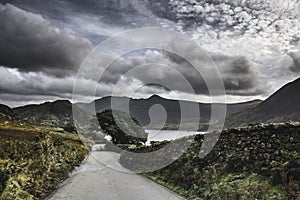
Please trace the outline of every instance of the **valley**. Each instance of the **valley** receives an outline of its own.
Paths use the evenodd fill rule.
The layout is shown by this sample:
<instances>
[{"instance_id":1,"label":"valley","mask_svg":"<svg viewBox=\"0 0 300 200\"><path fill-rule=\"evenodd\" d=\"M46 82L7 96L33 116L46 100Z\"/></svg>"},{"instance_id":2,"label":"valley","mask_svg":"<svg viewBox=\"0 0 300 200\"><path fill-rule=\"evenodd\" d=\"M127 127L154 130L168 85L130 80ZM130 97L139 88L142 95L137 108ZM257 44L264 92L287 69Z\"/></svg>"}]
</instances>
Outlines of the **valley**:
<instances>
[{"instance_id":1,"label":"valley","mask_svg":"<svg viewBox=\"0 0 300 200\"><path fill-rule=\"evenodd\" d=\"M27 199L40 199L54 190L64 179L68 178L68 174L87 157L92 146L97 143L107 145L103 150L120 154L120 165L134 172L142 172L139 166L139 161L134 158L130 152L137 153L148 153L162 148L172 141L194 140L186 152L168 166L153 172L141 174L165 186L188 199L215 199L225 195L227 199L238 198L245 199L249 198L266 199L294 199L299 197L300 159L299 155L300 143L299 136L300 128L297 104L298 100L297 92L300 88L299 79L280 89L263 102L255 101L236 104L229 104L226 122L226 126L212 151L203 159L197 158L204 138L207 133L190 136L189 132L182 132L182 136L164 136L152 135L158 130L152 129L149 136L142 126L149 127L150 117L148 110L154 105L160 105L164 107L167 115L165 129L169 129L170 134L175 132L170 129L177 129L180 117L180 104L185 104L187 108L196 106L202 109L203 123L207 123L211 113L206 111L210 109L211 105L192 102L170 100L155 96L145 99L131 99L123 97L105 97L90 104L80 103L74 104L65 100L13 108L4 105L0 105L0 161L1 197L8 200L16 198ZM97 118L103 130L93 129L93 127L78 127L74 122L72 114L72 105L80 110L79 114L89 120L96 120L89 117L92 104L96 105ZM119 121L128 131L135 135L128 137L120 133L125 130L118 128L115 120ZM115 147L104 139L105 134L113 136ZM143 145L138 141L147 141L148 137L156 137L147 146ZM114 108L115 117L109 109L113 98L117 103ZM129 102L130 114L124 112L125 102ZM87 133L83 137L79 137L77 130L79 128ZM186 121L193 124L198 123L191 118ZM62 189L56 195L65 195ZM132 116L133 122L127 120ZM141 136L145 139L135 140ZM109 176L107 182L113 177ZM159 116L155 118L160 120Z\"/></svg>"}]
</instances>

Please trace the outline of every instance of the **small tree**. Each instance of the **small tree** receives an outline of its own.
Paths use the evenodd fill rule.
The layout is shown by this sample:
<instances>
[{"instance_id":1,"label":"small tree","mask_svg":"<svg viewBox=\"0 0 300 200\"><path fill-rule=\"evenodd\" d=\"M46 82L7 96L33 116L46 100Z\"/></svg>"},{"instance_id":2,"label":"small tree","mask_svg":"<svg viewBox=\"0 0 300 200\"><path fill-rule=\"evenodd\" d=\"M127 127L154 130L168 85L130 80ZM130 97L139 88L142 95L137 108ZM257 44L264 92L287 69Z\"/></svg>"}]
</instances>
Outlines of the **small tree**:
<instances>
[{"instance_id":1,"label":"small tree","mask_svg":"<svg viewBox=\"0 0 300 200\"><path fill-rule=\"evenodd\" d=\"M72 133L77 133L77 129L75 124L72 122L68 123L62 128L66 131Z\"/></svg>"},{"instance_id":2,"label":"small tree","mask_svg":"<svg viewBox=\"0 0 300 200\"><path fill-rule=\"evenodd\" d=\"M141 142L146 142L148 137L148 135L145 131L139 124L137 120L131 117L128 113L120 111L107 110L105 111L97 114L97 117L100 125L104 133L111 136L112 138L112 142L115 144L138 144Z\"/></svg>"}]
</instances>

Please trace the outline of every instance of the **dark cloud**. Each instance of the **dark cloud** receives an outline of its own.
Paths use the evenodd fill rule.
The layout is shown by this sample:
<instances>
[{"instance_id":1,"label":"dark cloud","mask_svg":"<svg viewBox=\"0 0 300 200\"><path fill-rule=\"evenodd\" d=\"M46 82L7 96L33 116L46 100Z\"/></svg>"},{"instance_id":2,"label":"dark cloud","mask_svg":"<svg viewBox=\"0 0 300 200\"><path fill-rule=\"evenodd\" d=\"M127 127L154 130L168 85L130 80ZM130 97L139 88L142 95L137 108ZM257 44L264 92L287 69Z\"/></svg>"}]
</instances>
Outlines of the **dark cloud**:
<instances>
[{"instance_id":1,"label":"dark cloud","mask_svg":"<svg viewBox=\"0 0 300 200\"><path fill-rule=\"evenodd\" d=\"M100 97L111 95L113 90L117 88L117 94L124 96L129 94L125 92L130 88L136 87L136 82L129 79L124 80L120 87L116 88L114 84L110 84L102 83L98 84L95 81L72 76L68 77L54 77L38 72L20 72L16 69L11 69L0 66L0 102L11 106L22 105L27 102L32 103L41 102L46 100L65 99L76 99L79 101L89 102ZM144 97L145 95L163 92L164 93L166 92L165 88L155 85L145 85L138 88L137 93L138 97ZM77 90L79 92L73 95L73 87L76 80L78 84ZM91 90L96 86L95 94L91 94Z\"/></svg>"},{"instance_id":2,"label":"dark cloud","mask_svg":"<svg viewBox=\"0 0 300 200\"><path fill-rule=\"evenodd\" d=\"M217 74L212 74L214 70L218 70L221 74L221 78L223 81L227 94L234 95L257 95L264 94L268 88L268 84L264 83L263 79L256 71L256 66L245 57L241 56L229 56L221 54L215 53L206 53L206 51L202 50L199 51L199 47L197 46L193 49L190 44L183 44L177 41L171 44L172 48L176 51L182 50L187 53L185 56L190 60L194 60L198 65L202 66L204 72L212 72L204 75L209 77L201 77L204 78L214 80L217 76ZM191 65L184 60L177 57L173 55L169 57L173 62L178 64L177 66L181 71L188 79L192 84L195 91L200 94L207 94L207 90L205 86L205 81L200 77L203 75L196 72ZM208 60L210 56L212 62Z\"/></svg>"},{"instance_id":3,"label":"dark cloud","mask_svg":"<svg viewBox=\"0 0 300 200\"><path fill-rule=\"evenodd\" d=\"M268 88L267 84L263 83L263 78L258 75L255 71L255 66L251 64L251 62L246 58L241 56L233 57L235 56L213 55L212 59L221 72L222 79L225 87L226 93L230 95L238 95L245 96L260 95L265 94Z\"/></svg>"},{"instance_id":4,"label":"dark cloud","mask_svg":"<svg viewBox=\"0 0 300 200\"><path fill-rule=\"evenodd\" d=\"M49 19L66 20L66 13L68 13L72 11L72 5L67 1L54 0L52 1L44 1L42 2L38 0L30 0L26 1L20 0L0 0L0 3L5 4L11 4L16 6L17 7L32 13L39 14L45 16Z\"/></svg>"},{"instance_id":5,"label":"dark cloud","mask_svg":"<svg viewBox=\"0 0 300 200\"><path fill-rule=\"evenodd\" d=\"M147 21L153 23L156 19L151 19L146 15L148 14L141 10L144 9L144 3L140 1L133 0L126 0L122 1L118 0L91 0L87 1L77 0L54 0L41 2L40 0L30 0L26 1L20 0L0 0L0 3L10 3L31 12L38 13L51 19L61 21L68 22L72 22L72 17L79 16L92 16L91 19L95 18L99 18L103 23L116 25L121 26L134 27L135 24L141 26L146 25Z\"/></svg>"},{"instance_id":6,"label":"dark cloud","mask_svg":"<svg viewBox=\"0 0 300 200\"><path fill-rule=\"evenodd\" d=\"M64 77L55 77L39 72L21 72L16 69L11 69L4 67L0 67L0 96L1 98L13 96L16 98L19 94L19 101L24 101L29 99L33 96L32 100L36 100L38 96L41 99L47 99L48 97L52 99L52 97L67 99L72 99L73 92L73 88L75 81L79 82L79 87L78 89L79 93L76 97L91 98L90 93L88 89L93 88L97 83L93 81L80 78L75 78L74 76ZM100 83L98 88L97 88L95 96L102 96L109 95L112 90L113 86L109 85L101 85ZM22 97L27 96L27 99ZM16 101L17 99L11 99Z\"/></svg>"},{"instance_id":7,"label":"dark cloud","mask_svg":"<svg viewBox=\"0 0 300 200\"><path fill-rule=\"evenodd\" d=\"M1 23L0 36L0 65L4 65L13 68L17 68L21 71L39 71L58 76L63 76L69 74L78 68L84 58L91 48L90 43L85 39L68 30L60 29L52 25L41 16L39 15L24 11L10 4L2 5L0 3L0 19Z\"/></svg>"},{"instance_id":8,"label":"dark cloud","mask_svg":"<svg viewBox=\"0 0 300 200\"><path fill-rule=\"evenodd\" d=\"M272 66L272 58L265 62L260 62L261 57L256 59L256 55L262 55L270 53L282 53L284 49L291 49L299 43L299 22L295 19L299 18L299 1L279 1L275 5L273 0L260 1L252 0L247 1L209 0L198 1L182 0L155 0L151 1L137 0L90 0L86 1L78 0L53 0L49 1L31 0L0 0L0 19L1 23L0 32L0 65L6 66L0 68L0 100L9 99L14 102L22 102L29 101L31 96L33 101L58 98L71 98L73 86L75 80L74 73L87 53L92 48L90 43L97 44L113 34L119 33L130 28L150 26L156 26L181 31L192 38L205 49L211 52L211 57L221 74L227 94L234 96L238 99L248 96L264 95L270 91L268 83L272 84L277 81L270 75L265 79L262 72L266 65ZM126 95L127 90L140 84L152 82L139 89L141 98L144 94L159 93L167 94L172 90L188 96L185 84L179 80L177 73L181 74L191 85L195 93L207 95L208 91L204 78L214 80L217 76L210 72L214 64L208 62L202 53L179 41L174 41L169 44L176 50L180 49L186 57L202 66L204 74L200 74L184 59L169 52L150 50L130 55L116 60L105 73L96 92L96 96L109 95L117 82L121 80L122 84L118 91ZM85 91L98 83L92 69L80 81L80 95L84 96L90 93ZM293 63L289 68L294 73L300 73L299 54L290 53ZM136 71L126 74L130 70L141 65L148 65L143 71ZM259 66L251 61L254 56L257 62L266 64ZM285 64L281 69L290 74ZM278 74L275 67L268 70ZM248 56L241 56L245 51ZM131 42L137 42L133 37ZM164 68L160 65L164 65L170 68ZM287 3L293 3L288 7ZM11 3L5 5L1 3Z\"/></svg>"},{"instance_id":9,"label":"dark cloud","mask_svg":"<svg viewBox=\"0 0 300 200\"><path fill-rule=\"evenodd\" d=\"M207 58L196 50L189 49L188 54L190 60L193 60L203 67L204 74L200 74L188 61L181 57L172 53L159 50L148 50L142 55L128 56L128 59L121 58L117 60L109 66L103 75L100 81L107 83L115 84L123 77L139 80L143 83L152 83L147 85L151 86L158 85L182 92L188 92L186 83L188 83L196 94L204 94L208 95L209 93L206 81L213 81L218 76L208 72L213 70L216 66L219 71L227 94L232 95L258 95L265 94L269 86L263 82L263 78L258 75L255 71L255 67L249 60L244 57L240 56L233 57L220 54L211 54L211 58L213 62L207 62ZM180 45L181 48L191 48L188 44L186 46ZM181 81L182 76L185 80Z\"/></svg>"},{"instance_id":10,"label":"dark cloud","mask_svg":"<svg viewBox=\"0 0 300 200\"><path fill-rule=\"evenodd\" d=\"M240 95L254 95L265 94L269 86L263 82L263 78L259 76L255 69L257 69L252 62L248 59L242 56L234 56L216 55L212 55L212 58L222 73L222 75L227 94Z\"/></svg>"},{"instance_id":11,"label":"dark cloud","mask_svg":"<svg viewBox=\"0 0 300 200\"><path fill-rule=\"evenodd\" d=\"M300 52L293 52L289 53L290 58L292 59L292 63L289 67L290 70L295 73L300 73Z\"/></svg>"}]
</instances>

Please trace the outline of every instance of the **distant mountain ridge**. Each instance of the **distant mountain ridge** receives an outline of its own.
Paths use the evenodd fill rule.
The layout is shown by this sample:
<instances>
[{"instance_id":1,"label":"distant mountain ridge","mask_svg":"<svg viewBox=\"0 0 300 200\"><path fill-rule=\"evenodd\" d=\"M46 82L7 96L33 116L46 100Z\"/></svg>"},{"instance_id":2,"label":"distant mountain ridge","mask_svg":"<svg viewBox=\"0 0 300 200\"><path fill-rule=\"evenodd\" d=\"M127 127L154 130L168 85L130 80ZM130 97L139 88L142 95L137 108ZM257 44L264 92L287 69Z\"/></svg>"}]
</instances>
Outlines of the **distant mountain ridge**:
<instances>
[{"instance_id":1,"label":"distant mountain ridge","mask_svg":"<svg viewBox=\"0 0 300 200\"><path fill-rule=\"evenodd\" d=\"M73 105L78 107L83 116L95 109L97 113L110 109L125 111L129 110L130 114L139 121L140 124L147 128L156 128L162 122L166 122L165 127L179 126L181 119L181 114L180 106L184 106L185 112L190 114L182 117L184 124L201 124L205 127L210 120L211 116L211 108L213 104L178 100L165 99L157 95L154 95L146 99L134 99L126 97L113 97L109 96L98 99L90 103L78 103ZM288 83L264 101L256 100L247 102L232 104L226 104L227 108L225 127L229 127L245 126L252 123L265 123L295 121L300 121L300 78L292 82ZM31 123L40 125L53 126L61 126L73 122L72 111L73 104L67 100L60 100L53 102L48 102L38 105L28 105L12 109L4 105L0 105L0 119L12 119L16 116ZM200 112L200 123L198 117L191 114L195 108L199 108ZM222 118L221 114L218 115L217 120ZM165 110L160 110L162 106ZM214 104L218 106L223 104ZM155 109L150 112L155 106Z\"/></svg>"},{"instance_id":2,"label":"distant mountain ridge","mask_svg":"<svg viewBox=\"0 0 300 200\"><path fill-rule=\"evenodd\" d=\"M211 115L211 108L212 104L208 103L199 103L190 101L176 100L166 99L161 97L157 95L154 95L146 99L134 99L126 97L112 97L110 96L104 97L88 104L81 103L77 105L85 110L90 111L95 109L97 113L101 112L107 109L111 109L125 111L129 110L130 114L138 120L140 124L149 128L155 128L162 122L166 121L166 126L173 125L179 125L181 121L181 114L186 115L182 117L182 119L184 124L199 124L199 118L193 115L195 108L199 108L200 112L200 123L204 124L210 121ZM227 116L240 111L254 107L262 101L259 100L254 100L254 101L232 104L227 104ZM149 115L149 109L156 105L159 105L165 109L166 116L161 115L163 112L155 112L158 110L151 111L151 119ZM185 109L183 114L181 112L181 105ZM217 120L221 118L222 114L221 113L217 116Z\"/></svg>"},{"instance_id":3,"label":"distant mountain ridge","mask_svg":"<svg viewBox=\"0 0 300 200\"><path fill-rule=\"evenodd\" d=\"M70 101L66 100L59 100L57 101L51 102L47 102L37 105L28 105L20 107L14 108L13 111L17 114L18 114L21 119L28 122L32 124L46 126L57 127L63 126L73 121L72 112L72 104Z\"/></svg>"},{"instance_id":4,"label":"distant mountain ridge","mask_svg":"<svg viewBox=\"0 0 300 200\"><path fill-rule=\"evenodd\" d=\"M296 121L300 121L300 78L294 81L289 83L285 85L277 91L267 99L255 107L242 111L238 113L234 114L227 119L226 124L227 127L231 127L244 126L253 123L266 123L279 122Z\"/></svg>"},{"instance_id":5,"label":"distant mountain ridge","mask_svg":"<svg viewBox=\"0 0 300 200\"><path fill-rule=\"evenodd\" d=\"M73 123L72 106L78 106L79 114L88 119L89 114L93 109L93 105L95 105L96 111L98 113L108 109L112 109L126 111L126 107L129 105L130 114L140 122L143 126L147 126L147 128L156 128L160 126L160 123L166 121L166 127L175 126L179 126L181 119L180 104L186 109L184 113L193 113L192 109L199 108L200 110L200 123L204 124L210 121L211 104L205 103L200 103L188 101L182 101L166 99L156 95L154 95L146 99L134 99L126 97L113 97L107 96L90 103L81 103L73 104L67 100L59 100L52 102L47 102L37 105L28 105L12 109L13 113L19 116L21 120L26 121L32 124L53 127L63 127L69 123ZM227 105L227 116L240 111L254 107L261 101L256 100L254 101ZM184 124L199 124L199 119L195 116L186 115L188 116L182 116ZM149 115L149 109L158 104L164 108L166 112L166 116L161 115L161 113L154 109L151 113L151 119ZM111 105L112 99L114 103L113 108Z\"/></svg>"}]
</instances>

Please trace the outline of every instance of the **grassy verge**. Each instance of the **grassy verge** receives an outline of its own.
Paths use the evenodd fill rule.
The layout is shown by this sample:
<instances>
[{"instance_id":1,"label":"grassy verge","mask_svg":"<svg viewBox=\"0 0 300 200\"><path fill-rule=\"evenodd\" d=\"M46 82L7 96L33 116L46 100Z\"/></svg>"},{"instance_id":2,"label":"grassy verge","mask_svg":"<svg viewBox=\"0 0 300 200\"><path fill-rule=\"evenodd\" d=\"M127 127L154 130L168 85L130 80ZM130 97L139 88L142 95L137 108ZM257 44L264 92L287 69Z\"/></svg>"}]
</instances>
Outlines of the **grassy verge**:
<instances>
[{"instance_id":1,"label":"grassy verge","mask_svg":"<svg viewBox=\"0 0 300 200\"><path fill-rule=\"evenodd\" d=\"M40 199L58 186L59 183L67 177L68 173L81 163L82 160L88 155L88 151L82 144L77 135L68 133L62 133L36 127L22 126L12 124L10 125L0 125L0 199L10 200L11 199Z\"/></svg>"},{"instance_id":2,"label":"grassy verge","mask_svg":"<svg viewBox=\"0 0 300 200\"><path fill-rule=\"evenodd\" d=\"M212 151L203 159L199 157L204 139L204 135L198 135L194 138L179 139L173 142L172 148L164 147L163 151L157 151L163 144L158 143L149 147L140 147L133 150L136 153L146 153L156 151L156 156L149 156L145 159L130 152L122 152L120 161L123 166L137 172L148 170L148 166L152 167L156 165L159 167L164 160L172 157L176 151L180 150L185 143L190 140L192 141L188 149L183 153L179 159L174 158L174 162L169 165L154 172L143 174L151 179L190 199L214 199L235 200L239 199L292 200L300 199L300 153L299 155L300 140L299 136L300 126L291 124L272 124L265 126L259 126L249 127L227 130L223 131ZM211 139L215 135L211 135Z\"/></svg>"},{"instance_id":3,"label":"grassy verge","mask_svg":"<svg viewBox=\"0 0 300 200\"><path fill-rule=\"evenodd\" d=\"M148 173L143 175L152 180L156 182L185 197L190 200L215 199L227 199L231 200L240 199L256 199L277 200L288 199L282 185L273 186L267 178L254 173L250 174L245 173L239 174L224 174L218 173L212 174L207 171L202 171L208 175L201 178L201 185L194 182L190 188L187 184L186 187L174 182L171 182L163 175L155 173Z\"/></svg>"}]
</instances>

